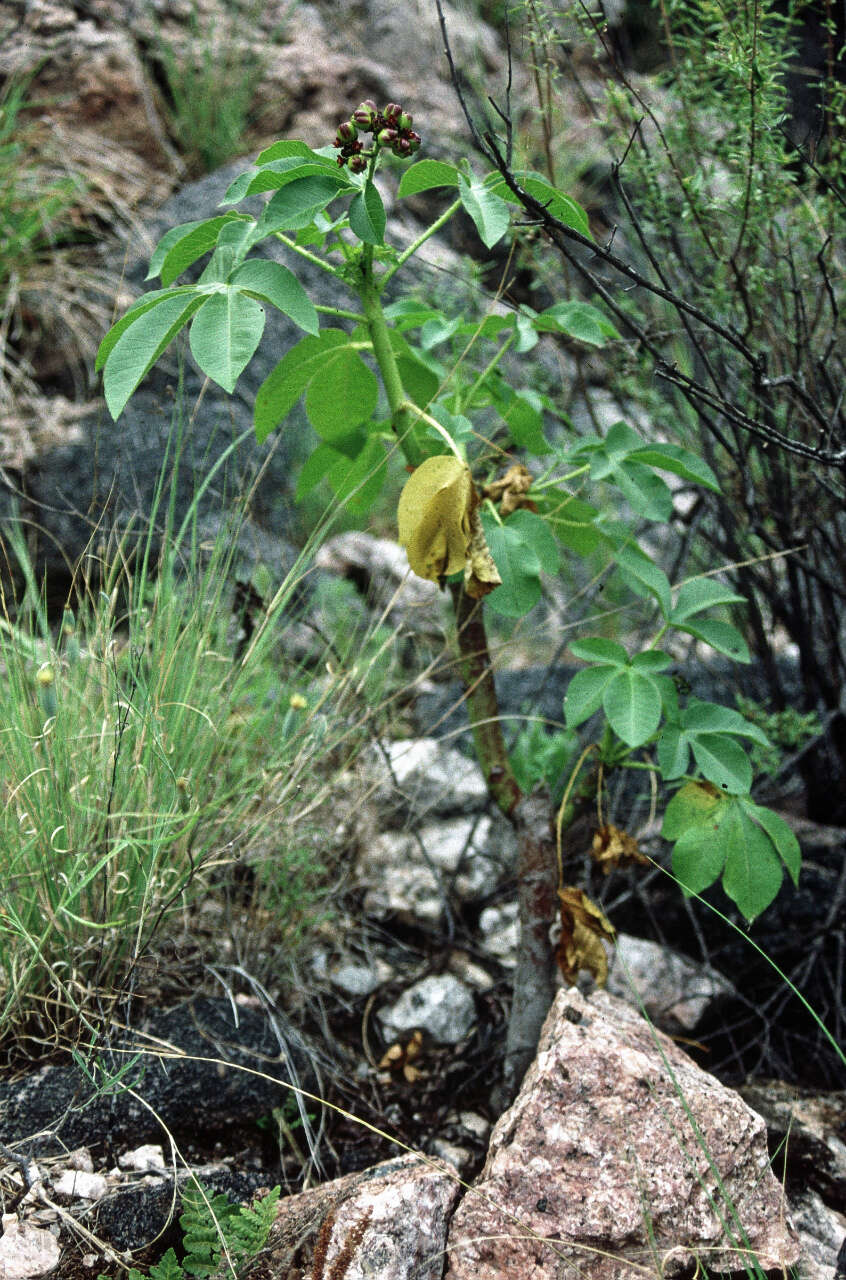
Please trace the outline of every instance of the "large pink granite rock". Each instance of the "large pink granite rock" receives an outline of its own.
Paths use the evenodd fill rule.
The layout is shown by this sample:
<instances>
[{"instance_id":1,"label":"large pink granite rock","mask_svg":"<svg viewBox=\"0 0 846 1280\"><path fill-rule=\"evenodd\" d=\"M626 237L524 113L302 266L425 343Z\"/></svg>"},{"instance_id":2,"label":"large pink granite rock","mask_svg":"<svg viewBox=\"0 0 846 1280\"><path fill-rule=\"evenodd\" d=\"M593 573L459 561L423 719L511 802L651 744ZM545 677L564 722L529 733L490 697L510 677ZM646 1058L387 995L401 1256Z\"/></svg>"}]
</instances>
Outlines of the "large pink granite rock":
<instances>
[{"instance_id":1,"label":"large pink granite rock","mask_svg":"<svg viewBox=\"0 0 846 1280\"><path fill-rule=\"evenodd\" d=\"M494 1128L485 1168L454 1214L449 1236L446 1280L538 1280L578 1276L580 1280L609 1280L679 1273L698 1256L710 1269L744 1270L743 1250L751 1250L763 1270L786 1267L797 1261L798 1250L780 1188L769 1168L765 1124L738 1096L698 1068L667 1036L653 1030L633 1009L602 991L586 1000L574 990L560 991L544 1026L538 1052L516 1100Z\"/></svg>"}]
</instances>

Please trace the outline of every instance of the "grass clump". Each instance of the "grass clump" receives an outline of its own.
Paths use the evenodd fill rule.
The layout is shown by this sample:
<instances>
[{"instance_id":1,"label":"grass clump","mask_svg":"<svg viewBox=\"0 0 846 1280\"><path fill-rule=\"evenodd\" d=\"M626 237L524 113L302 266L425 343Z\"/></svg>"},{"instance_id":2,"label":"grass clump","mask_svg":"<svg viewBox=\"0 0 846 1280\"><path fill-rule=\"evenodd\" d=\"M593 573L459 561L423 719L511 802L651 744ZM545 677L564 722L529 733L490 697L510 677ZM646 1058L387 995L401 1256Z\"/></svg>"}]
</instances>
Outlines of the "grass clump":
<instances>
[{"instance_id":1,"label":"grass clump","mask_svg":"<svg viewBox=\"0 0 846 1280\"><path fill-rule=\"evenodd\" d=\"M132 562L123 543L110 557L89 558L74 611L67 609L57 635L52 632L26 562L27 585L16 614L5 597L0 626L0 1024L5 1045L25 1037L52 1046L84 1022L94 1006L108 1009L162 931L232 883L234 863L252 863L250 912L259 914L289 952L319 912L325 869L296 810L316 812L332 786L331 769L343 766L354 752L356 736L335 704L332 679L320 683L283 655L295 570L253 619L246 648L232 609L230 581L232 544L219 539L205 562L196 544L181 556L172 537L154 565L144 551Z\"/></svg>"}]
</instances>

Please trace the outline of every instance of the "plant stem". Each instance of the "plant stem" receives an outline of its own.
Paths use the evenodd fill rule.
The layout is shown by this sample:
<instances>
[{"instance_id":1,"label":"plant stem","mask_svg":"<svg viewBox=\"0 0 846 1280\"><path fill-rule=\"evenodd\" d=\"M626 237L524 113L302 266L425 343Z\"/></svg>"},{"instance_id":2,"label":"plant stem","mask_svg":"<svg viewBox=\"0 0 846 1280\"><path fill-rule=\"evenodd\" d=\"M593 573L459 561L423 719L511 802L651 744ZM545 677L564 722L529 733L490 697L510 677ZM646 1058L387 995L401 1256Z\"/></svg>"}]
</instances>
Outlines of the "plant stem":
<instances>
[{"instance_id":1,"label":"plant stem","mask_svg":"<svg viewBox=\"0 0 846 1280\"><path fill-rule=\"evenodd\" d=\"M433 223L414 241L401 253L395 263L387 269L382 278L381 284L384 285L403 264L409 258L456 213L461 206L461 201L457 198L444 212L437 220Z\"/></svg>"}]
</instances>

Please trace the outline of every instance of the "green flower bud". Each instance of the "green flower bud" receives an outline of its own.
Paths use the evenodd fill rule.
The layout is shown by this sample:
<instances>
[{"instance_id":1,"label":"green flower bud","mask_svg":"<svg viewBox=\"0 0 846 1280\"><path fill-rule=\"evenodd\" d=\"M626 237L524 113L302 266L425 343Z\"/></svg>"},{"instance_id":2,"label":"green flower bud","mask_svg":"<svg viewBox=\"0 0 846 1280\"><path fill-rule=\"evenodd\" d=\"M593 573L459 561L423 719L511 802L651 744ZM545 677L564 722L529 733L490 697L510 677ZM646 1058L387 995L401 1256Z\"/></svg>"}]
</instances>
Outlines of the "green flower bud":
<instances>
[{"instance_id":1,"label":"green flower bud","mask_svg":"<svg viewBox=\"0 0 846 1280\"><path fill-rule=\"evenodd\" d=\"M381 130L377 136L378 142L384 146L391 146L397 140L398 134L396 129L392 128L386 128Z\"/></svg>"},{"instance_id":2,"label":"green flower bud","mask_svg":"<svg viewBox=\"0 0 846 1280\"><path fill-rule=\"evenodd\" d=\"M364 100L359 106L353 114L352 119L355 124L368 130L372 128L375 122L378 113L375 103L371 100Z\"/></svg>"},{"instance_id":3,"label":"green flower bud","mask_svg":"<svg viewBox=\"0 0 846 1280\"><path fill-rule=\"evenodd\" d=\"M367 169L368 163L367 159L362 155L357 154L350 157L349 162L349 167L352 172L357 173L362 173Z\"/></svg>"},{"instance_id":4,"label":"green flower bud","mask_svg":"<svg viewBox=\"0 0 846 1280\"><path fill-rule=\"evenodd\" d=\"M335 146L342 146L351 142L355 141L358 135L358 131L355 125L352 121L346 121L339 125L337 132Z\"/></svg>"},{"instance_id":5,"label":"green flower bud","mask_svg":"<svg viewBox=\"0 0 846 1280\"><path fill-rule=\"evenodd\" d=\"M404 131L412 129L413 117L409 114L403 112L398 119L397 125L399 129Z\"/></svg>"}]
</instances>

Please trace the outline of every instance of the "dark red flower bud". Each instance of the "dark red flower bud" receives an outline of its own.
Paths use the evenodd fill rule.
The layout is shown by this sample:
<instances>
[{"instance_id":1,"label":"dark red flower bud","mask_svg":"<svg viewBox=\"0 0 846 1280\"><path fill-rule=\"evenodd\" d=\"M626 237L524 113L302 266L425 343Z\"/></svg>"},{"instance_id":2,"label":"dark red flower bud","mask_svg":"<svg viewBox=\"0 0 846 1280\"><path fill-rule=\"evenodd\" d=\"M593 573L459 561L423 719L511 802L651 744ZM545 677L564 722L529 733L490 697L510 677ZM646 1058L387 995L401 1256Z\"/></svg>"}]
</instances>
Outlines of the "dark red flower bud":
<instances>
[{"instance_id":1,"label":"dark red flower bud","mask_svg":"<svg viewBox=\"0 0 846 1280\"><path fill-rule=\"evenodd\" d=\"M357 173L362 173L367 169L368 161L364 156L356 154L349 159L349 167L352 172Z\"/></svg>"},{"instance_id":2,"label":"dark red flower bud","mask_svg":"<svg viewBox=\"0 0 846 1280\"><path fill-rule=\"evenodd\" d=\"M347 158L344 154L339 154L336 159L339 167L344 167L347 162Z\"/></svg>"},{"instance_id":3,"label":"dark red flower bud","mask_svg":"<svg viewBox=\"0 0 846 1280\"><path fill-rule=\"evenodd\" d=\"M420 135L414 131L410 131L405 135L405 140L409 143L410 149L410 154L412 154L419 149L422 140Z\"/></svg>"},{"instance_id":4,"label":"dark red flower bud","mask_svg":"<svg viewBox=\"0 0 846 1280\"><path fill-rule=\"evenodd\" d=\"M381 130L377 136L378 142L384 146L390 146L397 140L398 134L396 129L392 128L386 128Z\"/></svg>"},{"instance_id":5,"label":"dark red flower bud","mask_svg":"<svg viewBox=\"0 0 846 1280\"><path fill-rule=\"evenodd\" d=\"M406 138L400 137L393 145L392 150L395 155L401 158L406 158L412 154L412 147L410 141Z\"/></svg>"},{"instance_id":6,"label":"dark red flower bud","mask_svg":"<svg viewBox=\"0 0 846 1280\"><path fill-rule=\"evenodd\" d=\"M400 117L403 113L401 105L391 102L386 105L383 110L384 117L390 127L395 127Z\"/></svg>"}]
</instances>

